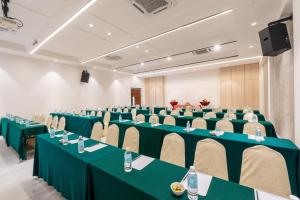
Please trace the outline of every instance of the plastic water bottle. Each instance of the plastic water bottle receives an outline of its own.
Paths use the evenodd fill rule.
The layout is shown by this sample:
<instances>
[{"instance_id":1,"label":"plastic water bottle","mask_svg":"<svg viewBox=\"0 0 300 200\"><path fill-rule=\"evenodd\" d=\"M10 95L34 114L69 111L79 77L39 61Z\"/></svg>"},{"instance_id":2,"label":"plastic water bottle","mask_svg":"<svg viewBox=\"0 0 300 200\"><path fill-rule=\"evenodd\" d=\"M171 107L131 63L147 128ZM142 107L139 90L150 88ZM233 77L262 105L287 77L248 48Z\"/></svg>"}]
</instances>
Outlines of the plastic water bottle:
<instances>
[{"instance_id":1,"label":"plastic water bottle","mask_svg":"<svg viewBox=\"0 0 300 200\"><path fill-rule=\"evenodd\" d=\"M78 152L80 153L84 153L84 141L82 136L79 136L78 141Z\"/></svg>"},{"instance_id":2,"label":"plastic water bottle","mask_svg":"<svg viewBox=\"0 0 300 200\"><path fill-rule=\"evenodd\" d=\"M132 170L132 155L129 148L127 147L125 152L124 155L124 168L125 172L131 172Z\"/></svg>"},{"instance_id":3,"label":"plastic water bottle","mask_svg":"<svg viewBox=\"0 0 300 200\"><path fill-rule=\"evenodd\" d=\"M120 123L122 120L122 115L120 113L119 118Z\"/></svg>"},{"instance_id":4,"label":"plastic water bottle","mask_svg":"<svg viewBox=\"0 0 300 200\"><path fill-rule=\"evenodd\" d=\"M186 125L186 131L189 132L190 130L190 121L188 121Z\"/></svg>"},{"instance_id":5,"label":"plastic water bottle","mask_svg":"<svg viewBox=\"0 0 300 200\"><path fill-rule=\"evenodd\" d=\"M62 138L63 142L63 145L68 145L68 135L67 131L64 131L63 134L63 140Z\"/></svg>"},{"instance_id":6,"label":"plastic water bottle","mask_svg":"<svg viewBox=\"0 0 300 200\"><path fill-rule=\"evenodd\" d=\"M256 128L256 132L255 136L257 137L255 137L256 141L261 142L262 141L261 132L259 127Z\"/></svg>"},{"instance_id":7,"label":"plastic water bottle","mask_svg":"<svg viewBox=\"0 0 300 200\"><path fill-rule=\"evenodd\" d=\"M188 171L187 182L187 187L188 195L188 199L193 200L198 200L198 179L197 174L195 170L194 166L191 166L189 172Z\"/></svg>"},{"instance_id":8,"label":"plastic water bottle","mask_svg":"<svg viewBox=\"0 0 300 200\"><path fill-rule=\"evenodd\" d=\"M55 132L53 128L50 128L49 133L50 131L50 138L55 138Z\"/></svg>"},{"instance_id":9,"label":"plastic water bottle","mask_svg":"<svg viewBox=\"0 0 300 200\"><path fill-rule=\"evenodd\" d=\"M255 122L257 121L256 116L254 113L252 116L252 121Z\"/></svg>"},{"instance_id":10,"label":"plastic water bottle","mask_svg":"<svg viewBox=\"0 0 300 200\"><path fill-rule=\"evenodd\" d=\"M219 136L221 133L221 129L219 124L216 125L216 130L215 131L217 136Z\"/></svg>"}]
</instances>

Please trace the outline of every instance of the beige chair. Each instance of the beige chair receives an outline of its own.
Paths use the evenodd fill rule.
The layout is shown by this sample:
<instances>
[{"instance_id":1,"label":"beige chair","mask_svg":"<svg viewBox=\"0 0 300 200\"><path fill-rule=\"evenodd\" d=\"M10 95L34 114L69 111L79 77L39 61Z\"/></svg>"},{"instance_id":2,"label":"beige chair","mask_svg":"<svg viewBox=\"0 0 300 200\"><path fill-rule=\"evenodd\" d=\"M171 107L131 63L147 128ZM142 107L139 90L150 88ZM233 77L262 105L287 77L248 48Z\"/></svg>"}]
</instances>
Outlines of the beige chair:
<instances>
[{"instance_id":1,"label":"beige chair","mask_svg":"<svg viewBox=\"0 0 300 200\"><path fill-rule=\"evenodd\" d=\"M145 116L143 114L139 114L136 116L136 120L139 122L145 122Z\"/></svg>"},{"instance_id":2,"label":"beige chair","mask_svg":"<svg viewBox=\"0 0 300 200\"><path fill-rule=\"evenodd\" d=\"M236 117L236 114L234 113L225 113L224 116L224 118L234 119L238 119Z\"/></svg>"},{"instance_id":3,"label":"beige chair","mask_svg":"<svg viewBox=\"0 0 300 200\"><path fill-rule=\"evenodd\" d=\"M136 109L132 109L131 112L133 121L136 117L136 111L137 113Z\"/></svg>"},{"instance_id":4,"label":"beige chair","mask_svg":"<svg viewBox=\"0 0 300 200\"><path fill-rule=\"evenodd\" d=\"M110 112L105 112L104 119L103 118L104 130L103 135L106 136L107 134L109 124L110 120L111 114Z\"/></svg>"},{"instance_id":5,"label":"beige chair","mask_svg":"<svg viewBox=\"0 0 300 200\"><path fill-rule=\"evenodd\" d=\"M256 122L257 120L258 119L256 114L250 113L246 113L245 115L244 113L243 120L252 121L254 116L255 120Z\"/></svg>"},{"instance_id":6,"label":"beige chair","mask_svg":"<svg viewBox=\"0 0 300 200\"><path fill-rule=\"evenodd\" d=\"M281 154L274 150L262 145L258 145L244 150L241 171L240 180L240 184L243 185L260 190L278 195L283 197L288 198L291 193L289 178L286 163L284 158Z\"/></svg>"},{"instance_id":7,"label":"beige chair","mask_svg":"<svg viewBox=\"0 0 300 200\"><path fill-rule=\"evenodd\" d=\"M96 122L93 126L91 135L91 139L99 141L101 141L101 139L104 135L104 132L103 127L101 122Z\"/></svg>"},{"instance_id":8,"label":"beige chair","mask_svg":"<svg viewBox=\"0 0 300 200\"><path fill-rule=\"evenodd\" d=\"M37 115L37 122L43 124L45 123L45 116L41 114L39 115Z\"/></svg>"},{"instance_id":9,"label":"beige chair","mask_svg":"<svg viewBox=\"0 0 300 200\"><path fill-rule=\"evenodd\" d=\"M108 112L112 112L112 107L109 107L108 110Z\"/></svg>"},{"instance_id":10,"label":"beige chair","mask_svg":"<svg viewBox=\"0 0 300 200\"><path fill-rule=\"evenodd\" d=\"M149 118L149 123L158 124L159 122L159 117L156 115L151 115Z\"/></svg>"},{"instance_id":11,"label":"beige chair","mask_svg":"<svg viewBox=\"0 0 300 200\"><path fill-rule=\"evenodd\" d=\"M65 130L65 128L66 122L65 117L61 117L59 120L57 130L60 131Z\"/></svg>"},{"instance_id":12,"label":"beige chair","mask_svg":"<svg viewBox=\"0 0 300 200\"><path fill-rule=\"evenodd\" d=\"M38 118L38 114L34 114L33 116L32 114L31 120L35 122L37 122Z\"/></svg>"},{"instance_id":13,"label":"beige chair","mask_svg":"<svg viewBox=\"0 0 300 200\"><path fill-rule=\"evenodd\" d=\"M164 110L160 110L159 115L166 115L166 113L167 115L166 110L162 109Z\"/></svg>"},{"instance_id":14,"label":"beige chair","mask_svg":"<svg viewBox=\"0 0 300 200\"><path fill-rule=\"evenodd\" d=\"M185 110L188 111L192 111L192 106L186 106Z\"/></svg>"},{"instance_id":15,"label":"beige chair","mask_svg":"<svg viewBox=\"0 0 300 200\"><path fill-rule=\"evenodd\" d=\"M102 112L100 111L98 111L97 114L98 117L102 117Z\"/></svg>"},{"instance_id":16,"label":"beige chair","mask_svg":"<svg viewBox=\"0 0 300 200\"><path fill-rule=\"evenodd\" d=\"M126 130L122 148L125 150L127 147L131 150L130 151L137 153L139 152L139 132L135 127L131 127Z\"/></svg>"},{"instance_id":17,"label":"beige chair","mask_svg":"<svg viewBox=\"0 0 300 200\"><path fill-rule=\"evenodd\" d=\"M184 116L188 116L192 117L193 116L193 112L191 111L185 111L184 114Z\"/></svg>"},{"instance_id":18,"label":"beige chair","mask_svg":"<svg viewBox=\"0 0 300 200\"><path fill-rule=\"evenodd\" d=\"M195 108L195 111L198 112L203 112L202 108L198 106L198 107Z\"/></svg>"},{"instance_id":19,"label":"beige chair","mask_svg":"<svg viewBox=\"0 0 300 200\"><path fill-rule=\"evenodd\" d=\"M259 128L261 132L262 137L263 136L266 136L266 132L265 127L261 124L257 122L249 122L245 124L244 123L243 132L244 134L255 135L256 133L256 129Z\"/></svg>"},{"instance_id":20,"label":"beige chair","mask_svg":"<svg viewBox=\"0 0 300 200\"><path fill-rule=\"evenodd\" d=\"M177 116L179 115L179 111L177 110L172 110L170 114L170 115Z\"/></svg>"},{"instance_id":21,"label":"beige chair","mask_svg":"<svg viewBox=\"0 0 300 200\"><path fill-rule=\"evenodd\" d=\"M223 108L219 107L215 109L215 112L223 112Z\"/></svg>"},{"instance_id":22,"label":"beige chair","mask_svg":"<svg viewBox=\"0 0 300 200\"><path fill-rule=\"evenodd\" d=\"M51 127L52 120L52 116L50 114L47 119L46 124L47 128L50 129Z\"/></svg>"},{"instance_id":23,"label":"beige chair","mask_svg":"<svg viewBox=\"0 0 300 200\"><path fill-rule=\"evenodd\" d=\"M58 116L54 116L51 124L51 128L56 129L57 129L58 121Z\"/></svg>"},{"instance_id":24,"label":"beige chair","mask_svg":"<svg viewBox=\"0 0 300 200\"><path fill-rule=\"evenodd\" d=\"M82 111L81 111L80 115L82 116L86 116L86 111L84 110Z\"/></svg>"},{"instance_id":25,"label":"beige chair","mask_svg":"<svg viewBox=\"0 0 300 200\"><path fill-rule=\"evenodd\" d=\"M233 124L229 121L225 120L221 120L216 123L216 127L219 126L221 131L226 132L234 132Z\"/></svg>"},{"instance_id":26,"label":"beige chair","mask_svg":"<svg viewBox=\"0 0 300 200\"><path fill-rule=\"evenodd\" d=\"M177 165L183 167L185 167L185 143L183 138L179 135L175 133L170 133L172 134L169 134L164 137L163 144L161 149L160 160Z\"/></svg>"},{"instance_id":27,"label":"beige chair","mask_svg":"<svg viewBox=\"0 0 300 200\"><path fill-rule=\"evenodd\" d=\"M126 113L130 112L129 111L129 109L128 108L124 108L123 112Z\"/></svg>"},{"instance_id":28,"label":"beige chair","mask_svg":"<svg viewBox=\"0 0 300 200\"><path fill-rule=\"evenodd\" d=\"M122 112L122 109L121 108L117 108L116 112Z\"/></svg>"},{"instance_id":29,"label":"beige chair","mask_svg":"<svg viewBox=\"0 0 300 200\"><path fill-rule=\"evenodd\" d=\"M205 113L204 117L209 118L216 118L216 116L215 112L208 112L206 113Z\"/></svg>"},{"instance_id":30,"label":"beige chair","mask_svg":"<svg viewBox=\"0 0 300 200\"><path fill-rule=\"evenodd\" d=\"M166 116L164 119L163 124L167 125L171 125L175 126L176 124L175 118L171 116Z\"/></svg>"},{"instance_id":31,"label":"beige chair","mask_svg":"<svg viewBox=\"0 0 300 200\"><path fill-rule=\"evenodd\" d=\"M90 116L96 116L96 115L95 111L91 111L90 114Z\"/></svg>"},{"instance_id":32,"label":"beige chair","mask_svg":"<svg viewBox=\"0 0 300 200\"><path fill-rule=\"evenodd\" d=\"M115 124L111 124L113 125L110 125L108 129L108 133L106 137L102 137L101 140L101 141L105 143L113 146L118 147L119 133L119 129L117 125Z\"/></svg>"},{"instance_id":33,"label":"beige chair","mask_svg":"<svg viewBox=\"0 0 300 200\"><path fill-rule=\"evenodd\" d=\"M195 153L194 164L196 171L213 176L226 180L228 180L227 160L226 155L226 151L223 145L216 141L212 139L205 139L198 142L196 148Z\"/></svg>"},{"instance_id":34,"label":"beige chair","mask_svg":"<svg viewBox=\"0 0 300 200\"><path fill-rule=\"evenodd\" d=\"M195 118L192 122L192 126L193 128L202 129L207 129L207 123L205 119L201 118Z\"/></svg>"}]
</instances>

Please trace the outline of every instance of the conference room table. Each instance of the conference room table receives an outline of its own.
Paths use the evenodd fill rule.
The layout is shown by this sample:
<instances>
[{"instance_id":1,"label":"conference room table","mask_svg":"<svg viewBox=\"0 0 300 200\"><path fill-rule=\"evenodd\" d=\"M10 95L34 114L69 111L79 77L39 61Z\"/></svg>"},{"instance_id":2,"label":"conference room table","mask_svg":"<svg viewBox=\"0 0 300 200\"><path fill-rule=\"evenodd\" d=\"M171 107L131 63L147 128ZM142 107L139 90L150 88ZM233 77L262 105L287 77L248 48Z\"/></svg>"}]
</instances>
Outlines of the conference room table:
<instances>
[{"instance_id":1,"label":"conference room table","mask_svg":"<svg viewBox=\"0 0 300 200\"><path fill-rule=\"evenodd\" d=\"M94 116L84 116L76 115L68 113L49 113L53 116L58 116L59 120L61 117L65 117L66 121L65 131L66 130L86 137L90 137L93 126L96 122L100 122L103 123L103 119L102 117Z\"/></svg>"},{"instance_id":2,"label":"conference room table","mask_svg":"<svg viewBox=\"0 0 300 200\"><path fill-rule=\"evenodd\" d=\"M118 146L121 148L123 144L124 137L126 129L130 127L136 127L139 131L139 153L158 159L160 158L160 153L164 137L170 133L177 133L182 136L185 142L185 154L186 168L193 165L196 143L200 140L208 138L214 139L224 145L226 150L229 180L237 183L239 182L243 151L247 148L257 145L264 145L269 147L282 154L286 161L291 187L292 193L299 196L300 186L300 152L298 147L294 143L289 140L270 137L265 137L265 141L257 142L256 140L248 139L248 135L244 134L228 133L224 133L224 135L218 137L210 134L209 130L196 129L190 132L186 132L184 129L185 127L165 125L153 126L149 123L135 123L131 121L117 121L111 121L111 124L116 124L119 128L119 142Z\"/></svg>"},{"instance_id":3,"label":"conference room table","mask_svg":"<svg viewBox=\"0 0 300 200\"><path fill-rule=\"evenodd\" d=\"M156 159L140 171L133 168L132 172L124 173L124 151L118 148L109 145L93 152L78 153L77 148L77 144L62 145L59 137L50 138L49 134L38 135L36 141L36 150L34 160L33 175L43 179L57 190L67 199L78 200L91 200L104 199L108 200L123 199L139 200L166 199L174 200L179 199L187 199L187 192L180 197L175 197L170 190L170 184L176 181L180 181L184 177L188 170L184 168L161 161ZM213 177L212 178L206 197L198 195L198 199L215 200L242 200L255 200L253 189ZM90 147L98 143L90 139L85 142L85 147ZM74 134L69 136L70 140L77 139L78 135ZM140 155L133 153L133 160Z\"/></svg>"},{"instance_id":4,"label":"conference room table","mask_svg":"<svg viewBox=\"0 0 300 200\"><path fill-rule=\"evenodd\" d=\"M193 117L203 117L205 113L206 112L201 112L193 111L195 112L191 112L193 113ZM236 115L236 119L244 120L243 119L243 118L245 114L246 113L241 113L235 112L237 113L233 113ZM216 117L219 118L224 118L224 117L226 113L227 112L216 112ZM264 115L262 114L256 114L258 118L258 121L266 121ZM184 115L184 111L179 111L180 115ZM171 112L169 109L167 112L168 116L169 114L170 116ZM149 114L148 112L147 114Z\"/></svg>"},{"instance_id":5,"label":"conference room table","mask_svg":"<svg viewBox=\"0 0 300 200\"><path fill-rule=\"evenodd\" d=\"M36 136L40 134L42 134L48 132L47 127L43 124L38 123L34 122L30 122L29 127L24 124L20 124L5 117L1 118L1 132L4 139L6 143L6 145L11 147L16 151L22 161L27 159L27 140Z\"/></svg>"},{"instance_id":6,"label":"conference room table","mask_svg":"<svg viewBox=\"0 0 300 200\"><path fill-rule=\"evenodd\" d=\"M148 114L150 113L150 109L136 109L136 114ZM96 115L98 115L96 114L100 111L96 110L86 110L86 112L89 116L91 112L94 111ZM117 112L117 109L112 109L112 112L110 113L119 113L121 112ZM124 109L122 109L122 113L131 113L131 111L132 109L127 110L130 112L124 112ZM106 109L105 110L101 110L101 112L105 113L105 112L109 111Z\"/></svg>"},{"instance_id":7,"label":"conference room table","mask_svg":"<svg viewBox=\"0 0 300 200\"><path fill-rule=\"evenodd\" d=\"M198 117L182 116L172 116L174 117L176 122L176 126L182 126L186 127L187 122L189 121L192 126L192 121ZM265 128L266 132L266 136L271 137L277 137L275 129L272 123L267 121L259 121ZM235 134L236 133L243 133L243 129L244 125L245 124L249 121L246 120L234 119L233 120L229 120L232 122ZM222 120L222 118L208 118L210 119L205 119L207 123L207 129L210 130L215 130L215 128L217 121ZM157 115L159 118L159 122L162 124L166 116L162 115ZM145 121L148 122L151 115L150 114L146 114L145 117Z\"/></svg>"}]
</instances>

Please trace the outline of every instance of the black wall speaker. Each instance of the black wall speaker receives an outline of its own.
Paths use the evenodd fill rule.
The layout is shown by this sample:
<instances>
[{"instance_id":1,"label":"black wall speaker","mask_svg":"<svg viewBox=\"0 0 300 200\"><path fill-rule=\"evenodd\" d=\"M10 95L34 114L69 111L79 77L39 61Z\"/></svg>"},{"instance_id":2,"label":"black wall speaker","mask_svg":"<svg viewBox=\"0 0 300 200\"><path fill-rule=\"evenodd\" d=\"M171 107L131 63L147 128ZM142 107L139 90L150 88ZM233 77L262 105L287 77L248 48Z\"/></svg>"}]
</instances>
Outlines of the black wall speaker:
<instances>
[{"instance_id":1,"label":"black wall speaker","mask_svg":"<svg viewBox=\"0 0 300 200\"><path fill-rule=\"evenodd\" d=\"M87 70L84 70L82 73L81 78L81 82L86 83L90 82L89 81L89 77L90 75Z\"/></svg>"},{"instance_id":2,"label":"black wall speaker","mask_svg":"<svg viewBox=\"0 0 300 200\"><path fill-rule=\"evenodd\" d=\"M269 26L263 30L259 32L259 34L262 50L264 56L276 56L292 48L291 47L291 46L287 29L286 24L282 23L278 23Z\"/></svg>"}]
</instances>

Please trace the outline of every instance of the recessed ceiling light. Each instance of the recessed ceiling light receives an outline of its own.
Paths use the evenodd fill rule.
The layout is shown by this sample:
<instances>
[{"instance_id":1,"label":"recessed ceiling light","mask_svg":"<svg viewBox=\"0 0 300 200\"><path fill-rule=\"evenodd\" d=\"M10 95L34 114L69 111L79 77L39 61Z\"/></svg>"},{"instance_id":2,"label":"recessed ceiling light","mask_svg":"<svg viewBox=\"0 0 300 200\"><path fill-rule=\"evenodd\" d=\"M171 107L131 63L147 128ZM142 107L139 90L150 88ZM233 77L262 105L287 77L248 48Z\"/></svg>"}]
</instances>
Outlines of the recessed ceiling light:
<instances>
[{"instance_id":1,"label":"recessed ceiling light","mask_svg":"<svg viewBox=\"0 0 300 200\"><path fill-rule=\"evenodd\" d=\"M54 59L54 62L58 62L58 59Z\"/></svg>"},{"instance_id":2,"label":"recessed ceiling light","mask_svg":"<svg viewBox=\"0 0 300 200\"><path fill-rule=\"evenodd\" d=\"M216 45L213 47L214 51L219 51L221 49L221 45Z\"/></svg>"},{"instance_id":3,"label":"recessed ceiling light","mask_svg":"<svg viewBox=\"0 0 300 200\"><path fill-rule=\"evenodd\" d=\"M252 24L251 22L251 26L256 26L257 24L257 22L253 22Z\"/></svg>"},{"instance_id":4,"label":"recessed ceiling light","mask_svg":"<svg viewBox=\"0 0 300 200\"><path fill-rule=\"evenodd\" d=\"M91 22L89 25L90 28L93 28L94 26Z\"/></svg>"},{"instance_id":5,"label":"recessed ceiling light","mask_svg":"<svg viewBox=\"0 0 300 200\"><path fill-rule=\"evenodd\" d=\"M116 69L113 69L113 72L116 72Z\"/></svg>"},{"instance_id":6,"label":"recessed ceiling light","mask_svg":"<svg viewBox=\"0 0 300 200\"><path fill-rule=\"evenodd\" d=\"M167 57L167 60L170 61L172 60L172 57Z\"/></svg>"},{"instance_id":7,"label":"recessed ceiling light","mask_svg":"<svg viewBox=\"0 0 300 200\"><path fill-rule=\"evenodd\" d=\"M251 49L255 47L252 45L249 46L250 50Z\"/></svg>"},{"instance_id":8,"label":"recessed ceiling light","mask_svg":"<svg viewBox=\"0 0 300 200\"><path fill-rule=\"evenodd\" d=\"M139 64L142 66L146 65L142 62L142 63Z\"/></svg>"},{"instance_id":9,"label":"recessed ceiling light","mask_svg":"<svg viewBox=\"0 0 300 200\"><path fill-rule=\"evenodd\" d=\"M149 53L149 49L148 51L146 48L145 53Z\"/></svg>"},{"instance_id":10,"label":"recessed ceiling light","mask_svg":"<svg viewBox=\"0 0 300 200\"><path fill-rule=\"evenodd\" d=\"M108 32L107 35L110 36L113 34L110 32Z\"/></svg>"}]
</instances>

